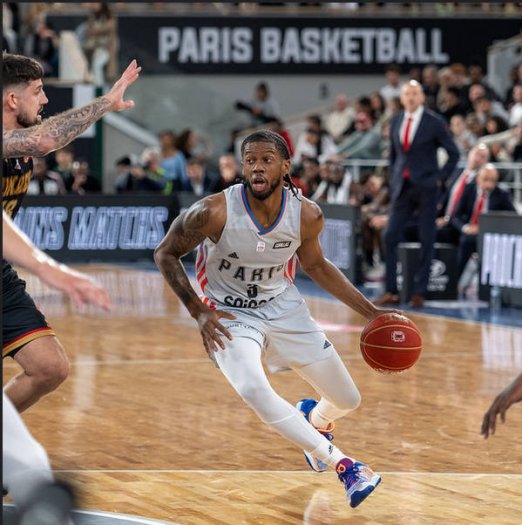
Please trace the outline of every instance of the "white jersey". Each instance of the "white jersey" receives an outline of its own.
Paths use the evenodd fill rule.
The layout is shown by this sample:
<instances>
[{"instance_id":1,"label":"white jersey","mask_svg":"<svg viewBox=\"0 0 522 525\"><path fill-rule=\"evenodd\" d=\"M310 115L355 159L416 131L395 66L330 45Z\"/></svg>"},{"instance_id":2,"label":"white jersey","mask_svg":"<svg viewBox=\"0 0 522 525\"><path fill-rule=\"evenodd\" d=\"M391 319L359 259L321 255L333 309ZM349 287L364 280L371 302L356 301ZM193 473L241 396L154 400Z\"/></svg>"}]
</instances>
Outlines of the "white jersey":
<instances>
[{"instance_id":1,"label":"white jersey","mask_svg":"<svg viewBox=\"0 0 522 525\"><path fill-rule=\"evenodd\" d=\"M301 195L297 199L287 188L283 189L282 203L279 215L273 224L267 229L261 228L248 204L244 184L236 184L225 190L227 213L226 223L219 240L216 244L208 238L199 245L196 263L196 277L203 294L203 301L213 309L222 305L238 308L256 308L277 297L293 283L298 263L296 253L300 243Z\"/></svg>"}]
</instances>

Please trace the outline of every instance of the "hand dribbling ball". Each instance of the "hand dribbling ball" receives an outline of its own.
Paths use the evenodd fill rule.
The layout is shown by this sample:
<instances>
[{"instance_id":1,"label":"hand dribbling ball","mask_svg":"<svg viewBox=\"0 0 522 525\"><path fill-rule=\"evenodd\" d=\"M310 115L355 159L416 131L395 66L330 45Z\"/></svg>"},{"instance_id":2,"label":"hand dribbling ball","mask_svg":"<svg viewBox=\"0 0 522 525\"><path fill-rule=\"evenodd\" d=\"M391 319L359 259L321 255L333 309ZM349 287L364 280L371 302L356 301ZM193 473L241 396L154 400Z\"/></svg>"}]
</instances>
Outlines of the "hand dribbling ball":
<instances>
[{"instance_id":1,"label":"hand dribbling ball","mask_svg":"<svg viewBox=\"0 0 522 525\"><path fill-rule=\"evenodd\" d=\"M408 317L395 313L387 313L378 316L369 322L361 333L360 342L360 348L364 359L369 366L382 373L395 373L404 371L412 367L417 361L420 355L422 347L422 336L415 324Z\"/></svg>"}]
</instances>

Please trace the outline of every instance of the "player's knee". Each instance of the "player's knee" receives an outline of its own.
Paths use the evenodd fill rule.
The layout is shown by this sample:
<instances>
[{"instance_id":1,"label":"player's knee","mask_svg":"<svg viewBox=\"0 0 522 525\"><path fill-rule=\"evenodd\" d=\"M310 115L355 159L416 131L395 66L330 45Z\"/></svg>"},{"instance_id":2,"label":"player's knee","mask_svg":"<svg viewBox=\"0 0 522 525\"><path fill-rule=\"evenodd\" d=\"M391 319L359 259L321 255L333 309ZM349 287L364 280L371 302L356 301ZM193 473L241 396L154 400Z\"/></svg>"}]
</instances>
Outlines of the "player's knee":
<instances>
[{"instance_id":1,"label":"player's knee","mask_svg":"<svg viewBox=\"0 0 522 525\"><path fill-rule=\"evenodd\" d=\"M69 363L67 357L64 355L57 355L47 359L38 367L33 376L33 379L42 393L50 392L57 388L68 377L69 371Z\"/></svg>"},{"instance_id":2,"label":"player's knee","mask_svg":"<svg viewBox=\"0 0 522 525\"><path fill-rule=\"evenodd\" d=\"M262 405L266 399L266 388L258 385L245 385L240 388L239 393L242 399L252 408L257 411Z\"/></svg>"},{"instance_id":3,"label":"player's knee","mask_svg":"<svg viewBox=\"0 0 522 525\"><path fill-rule=\"evenodd\" d=\"M350 392L350 394L342 397L334 401L334 404L337 409L347 412L352 411L356 409L360 406L361 402L361 396L360 391L357 390Z\"/></svg>"}]
</instances>

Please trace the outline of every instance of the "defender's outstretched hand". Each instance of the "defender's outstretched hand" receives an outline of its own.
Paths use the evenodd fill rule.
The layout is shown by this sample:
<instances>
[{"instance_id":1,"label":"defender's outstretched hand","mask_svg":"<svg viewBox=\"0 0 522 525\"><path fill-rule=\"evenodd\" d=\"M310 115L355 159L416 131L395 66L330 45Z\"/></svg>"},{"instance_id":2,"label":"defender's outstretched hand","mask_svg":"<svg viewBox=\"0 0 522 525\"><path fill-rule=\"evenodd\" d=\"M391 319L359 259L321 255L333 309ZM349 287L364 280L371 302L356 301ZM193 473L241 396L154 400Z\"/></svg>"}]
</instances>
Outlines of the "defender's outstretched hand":
<instances>
[{"instance_id":1,"label":"defender's outstretched hand","mask_svg":"<svg viewBox=\"0 0 522 525\"><path fill-rule=\"evenodd\" d=\"M109 100L110 104L110 111L120 111L133 108L135 104L133 100L125 100L123 99L126 89L137 80L141 71L141 67L138 66L136 60L133 60L126 69L118 81L113 86L111 90L103 97Z\"/></svg>"}]
</instances>

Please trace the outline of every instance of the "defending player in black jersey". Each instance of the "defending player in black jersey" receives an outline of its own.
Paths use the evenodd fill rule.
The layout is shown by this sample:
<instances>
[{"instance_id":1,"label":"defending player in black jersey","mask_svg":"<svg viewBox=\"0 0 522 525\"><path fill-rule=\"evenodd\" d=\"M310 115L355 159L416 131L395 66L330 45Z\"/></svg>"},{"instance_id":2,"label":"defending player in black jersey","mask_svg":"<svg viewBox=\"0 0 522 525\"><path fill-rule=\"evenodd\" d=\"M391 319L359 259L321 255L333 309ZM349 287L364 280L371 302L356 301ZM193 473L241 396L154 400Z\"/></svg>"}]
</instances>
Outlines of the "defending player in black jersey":
<instances>
[{"instance_id":1,"label":"defending player in black jersey","mask_svg":"<svg viewBox=\"0 0 522 525\"><path fill-rule=\"evenodd\" d=\"M15 216L28 187L32 171L32 155L43 156L69 143L105 114L112 111L119 111L134 107L133 101L123 101L125 90L138 78L140 69L134 60L107 94L80 108L72 109L42 121L40 114L48 101L43 88L43 71L38 62L27 57L3 53L3 157L2 194L3 208L11 217ZM5 392L19 411L23 411L36 402L39 398L55 389L67 376L69 368L68 361L63 348L45 319L25 290L25 283L8 263L3 261L3 356L13 357L24 370L5 385Z\"/></svg>"}]
</instances>

